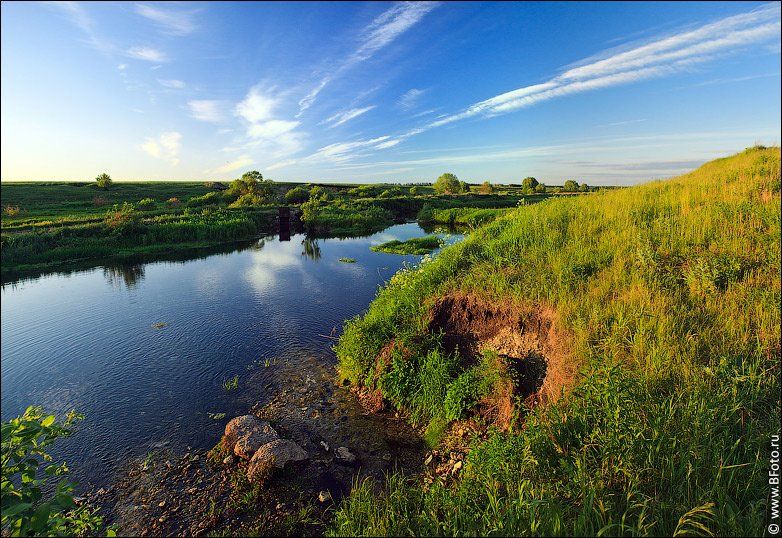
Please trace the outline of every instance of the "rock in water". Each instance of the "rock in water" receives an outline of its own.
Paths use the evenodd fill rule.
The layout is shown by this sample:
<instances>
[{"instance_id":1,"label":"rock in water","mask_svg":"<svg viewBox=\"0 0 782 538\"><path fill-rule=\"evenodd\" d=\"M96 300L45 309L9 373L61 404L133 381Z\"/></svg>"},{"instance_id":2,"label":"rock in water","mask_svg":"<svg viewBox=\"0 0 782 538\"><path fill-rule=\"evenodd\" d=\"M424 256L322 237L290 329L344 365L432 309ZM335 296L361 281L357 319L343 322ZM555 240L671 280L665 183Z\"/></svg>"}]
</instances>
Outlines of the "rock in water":
<instances>
[{"instance_id":1,"label":"rock in water","mask_svg":"<svg viewBox=\"0 0 782 538\"><path fill-rule=\"evenodd\" d=\"M252 415L245 415L232 419L226 426L223 440L224 446L241 458L246 460L250 460L257 450L262 446L272 441L279 439L278 435L268 422L263 421Z\"/></svg>"},{"instance_id":2,"label":"rock in water","mask_svg":"<svg viewBox=\"0 0 782 538\"><path fill-rule=\"evenodd\" d=\"M351 465L356 462L356 457L348 448L344 447L338 447L335 452L335 456L338 462L341 463Z\"/></svg>"},{"instance_id":3,"label":"rock in water","mask_svg":"<svg viewBox=\"0 0 782 538\"><path fill-rule=\"evenodd\" d=\"M247 475L249 480L255 482L263 482L271 473L275 469L281 469L291 462L298 462L308 460L308 455L298 444L291 440L282 439L278 439L265 444L258 449L253 456L247 469Z\"/></svg>"}]
</instances>

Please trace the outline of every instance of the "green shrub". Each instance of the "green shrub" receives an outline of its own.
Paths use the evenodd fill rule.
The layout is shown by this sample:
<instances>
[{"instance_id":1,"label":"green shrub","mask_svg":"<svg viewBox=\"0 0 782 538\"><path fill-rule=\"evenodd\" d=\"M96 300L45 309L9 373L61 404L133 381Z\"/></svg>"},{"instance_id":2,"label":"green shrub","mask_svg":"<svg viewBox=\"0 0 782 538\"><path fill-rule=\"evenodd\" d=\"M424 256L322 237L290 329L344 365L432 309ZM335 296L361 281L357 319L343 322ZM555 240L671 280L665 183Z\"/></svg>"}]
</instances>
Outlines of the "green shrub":
<instances>
[{"instance_id":1,"label":"green shrub","mask_svg":"<svg viewBox=\"0 0 782 538\"><path fill-rule=\"evenodd\" d=\"M436 236L426 236L418 238L412 238L406 241L392 240L382 244L370 247L372 251L403 255L407 254L422 255L427 254L443 245L443 240Z\"/></svg>"},{"instance_id":2,"label":"green shrub","mask_svg":"<svg viewBox=\"0 0 782 538\"><path fill-rule=\"evenodd\" d=\"M137 232L140 226L141 218L133 203L123 202L122 206L115 204L112 210L107 211L104 221L107 228L113 232L121 235L125 235Z\"/></svg>"},{"instance_id":3,"label":"green shrub","mask_svg":"<svg viewBox=\"0 0 782 538\"><path fill-rule=\"evenodd\" d=\"M433 187L438 194L455 194L463 191L461 183L455 174L451 173L444 173L434 182Z\"/></svg>"},{"instance_id":4,"label":"green shrub","mask_svg":"<svg viewBox=\"0 0 782 538\"><path fill-rule=\"evenodd\" d=\"M54 415L45 415L40 407L29 407L23 415L2 424L2 532L4 536L75 536L94 535L103 529L103 520L94 509L86 505L77 506L73 496L74 486L65 479L68 469L65 463L53 463L46 449L59 438L66 437L71 433L70 426L81 417L71 411L63 422L57 422ZM113 529L105 530L109 536L116 536ZM52 492L51 485L56 479L56 485Z\"/></svg>"},{"instance_id":5,"label":"green shrub","mask_svg":"<svg viewBox=\"0 0 782 538\"><path fill-rule=\"evenodd\" d=\"M738 259L722 255L724 256L701 256L687 264L683 272L684 278L692 294L703 295L724 290L730 282L738 281L742 273L742 265Z\"/></svg>"},{"instance_id":6,"label":"green shrub","mask_svg":"<svg viewBox=\"0 0 782 538\"><path fill-rule=\"evenodd\" d=\"M235 208L256 206L263 205L267 203L266 199L256 194L252 193L247 193L240 196L233 202L227 207L231 208Z\"/></svg>"},{"instance_id":7,"label":"green shrub","mask_svg":"<svg viewBox=\"0 0 782 538\"><path fill-rule=\"evenodd\" d=\"M390 198L403 196L404 192L400 189L395 187L396 188L387 189L381 192L378 196L380 198Z\"/></svg>"},{"instance_id":8,"label":"green shrub","mask_svg":"<svg viewBox=\"0 0 782 538\"><path fill-rule=\"evenodd\" d=\"M286 192L285 197L286 202L293 204L301 204L309 200L310 196L310 191L300 185Z\"/></svg>"},{"instance_id":9,"label":"green shrub","mask_svg":"<svg viewBox=\"0 0 782 538\"><path fill-rule=\"evenodd\" d=\"M155 200L151 198L144 198L139 201L135 206L140 210L150 210L155 208L156 204Z\"/></svg>"},{"instance_id":10,"label":"green shrub","mask_svg":"<svg viewBox=\"0 0 782 538\"><path fill-rule=\"evenodd\" d=\"M214 205L219 204L223 197L221 193L217 191L213 191L205 194L201 196L192 197L187 201L186 205L189 207L200 207L208 205Z\"/></svg>"},{"instance_id":11,"label":"green shrub","mask_svg":"<svg viewBox=\"0 0 782 538\"><path fill-rule=\"evenodd\" d=\"M103 173L95 178L96 184L98 188L105 189L111 187L112 181L111 177L107 173Z\"/></svg>"}]
</instances>

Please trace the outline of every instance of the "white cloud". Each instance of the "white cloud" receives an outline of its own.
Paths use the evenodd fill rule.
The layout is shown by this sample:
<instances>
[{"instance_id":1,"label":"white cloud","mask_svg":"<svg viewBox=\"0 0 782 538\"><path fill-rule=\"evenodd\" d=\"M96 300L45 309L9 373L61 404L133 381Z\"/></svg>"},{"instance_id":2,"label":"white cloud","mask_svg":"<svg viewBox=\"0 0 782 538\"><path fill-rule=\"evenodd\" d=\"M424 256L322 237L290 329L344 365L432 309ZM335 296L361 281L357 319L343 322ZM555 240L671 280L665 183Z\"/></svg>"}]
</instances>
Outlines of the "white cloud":
<instances>
[{"instance_id":1,"label":"white cloud","mask_svg":"<svg viewBox=\"0 0 782 538\"><path fill-rule=\"evenodd\" d=\"M78 2L72 1L53 1L44 3L60 10L66 14L73 24L79 28L86 36L85 42L92 47L106 54L110 54L114 51L114 47L110 42L99 36L95 28L95 23L84 8Z\"/></svg>"},{"instance_id":2,"label":"white cloud","mask_svg":"<svg viewBox=\"0 0 782 538\"><path fill-rule=\"evenodd\" d=\"M349 61L356 62L368 59L376 52L390 43L418 22L428 13L437 6L440 2L399 2L374 20L366 30L362 44Z\"/></svg>"},{"instance_id":3,"label":"white cloud","mask_svg":"<svg viewBox=\"0 0 782 538\"><path fill-rule=\"evenodd\" d=\"M443 116L430 123L397 136L376 149L394 146L393 141L402 141L421 132L475 116L490 117L524 108L548 100L577 93L676 74L703 63L714 60L715 55L729 54L739 48L780 38L780 4L771 3L746 13L729 17L704 25L699 28L660 38L644 45L588 59L545 82L519 88L476 103L457 113Z\"/></svg>"},{"instance_id":4,"label":"white cloud","mask_svg":"<svg viewBox=\"0 0 782 538\"><path fill-rule=\"evenodd\" d=\"M264 160L283 159L300 151L303 145L304 135L295 130L301 123L297 121L275 118L275 112L281 100L281 95L273 94L273 90L263 90L260 84L250 89L246 96L235 108L235 115L243 119L248 123L245 138L233 142L238 146L226 148L226 151L251 151L255 154L262 155Z\"/></svg>"},{"instance_id":5,"label":"white cloud","mask_svg":"<svg viewBox=\"0 0 782 538\"><path fill-rule=\"evenodd\" d=\"M158 138L148 138L141 146L144 151L153 157L169 162L173 166L179 164L179 154L181 147L181 141L182 135L175 131L163 132Z\"/></svg>"},{"instance_id":6,"label":"white cloud","mask_svg":"<svg viewBox=\"0 0 782 538\"><path fill-rule=\"evenodd\" d=\"M715 53L727 53L740 47L779 37L780 31L780 9L778 4L769 4L745 14L729 17L693 30L667 37L572 68L544 83L520 88L491 98L473 105L462 112L431 123L426 128L435 127L477 115L492 115L512 111L560 96L674 74L700 63L710 61Z\"/></svg>"},{"instance_id":7,"label":"white cloud","mask_svg":"<svg viewBox=\"0 0 782 538\"><path fill-rule=\"evenodd\" d=\"M298 160L292 159L288 159L286 160L280 161L266 167L266 170L270 170L269 171L286 167L296 164Z\"/></svg>"},{"instance_id":8,"label":"white cloud","mask_svg":"<svg viewBox=\"0 0 782 538\"><path fill-rule=\"evenodd\" d=\"M225 174L250 165L254 164L254 160L250 156L246 155L242 155L233 161L227 163L221 166L206 172L210 172L218 174Z\"/></svg>"},{"instance_id":9,"label":"white cloud","mask_svg":"<svg viewBox=\"0 0 782 538\"><path fill-rule=\"evenodd\" d=\"M236 114L251 123L263 121L270 118L274 109L277 105L277 99L261 93L259 87L254 87L248 93L244 100L239 103L236 107Z\"/></svg>"},{"instance_id":10,"label":"white cloud","mask_svg":"<svg viewBox=\"0 0 782 538\"><path fill-rule=\"evenodd\" d=\"M306 158L306 160L311 161L343 162L350 159L355 149L378 148L379 145L389 140L390 136L382 136L373 139L331 144L321 148Z\"/></svg>"},{"instance_id":11,"label":"white cloud","mask_svg":"<svg viewBox=\"0 0 782 538\"><path fill-rule=\"evenodd\" d=\"M618 147L624 152L637 151L642 155L648 153L653 149L665 148L669 149L687 147L693 142L702 142L704 147L713 148L716 141L747 139L751 140L757 136L774 133L771 131L709 131L705 132L678 133L642 136L602 137L571 141L565 144L510 148L497 151L489 151L458 153L444 153L440 155L418 159L377 161L361 163L349 163L339 162L334 168L340 170L357 170L389 167L439 165L446 162L451 164L494 163L501 161L519 161L544 157L549 161L556 156L605 154L609 156L615 156Z\"/></svg>"},{"instance_id":12,"label":"white cloud","mask_svg":"<svg viewBox=\"0 0 782 538\"><path fill-rule=\"evenodd\" d=\"M392 147L400 143L402 141L398 139L392 139L394 140L389 140L376 145L375 148L378 149L384 149Z\"/></svg>"},{"instance_id":13,"label":"white cloud","mask_svg":"<svg viewBox=\"0 0 782 538\"><path fill-rule=\"evenodd\" d=\"M646 118L642 119L626 120L614 122L601 124L596 127L606 127L621 126L640 123L647 121L647 119Z\"/></svg>"},{"instance_id":14,"label":"white cloud","mask_svg":"<svg viewBox=\"0 0 782 538\"><path fill-rule=\"evenodd\" d=\"M152 62L166 62L168 59L164 53L156 49L149 47L133 47L126 52L127 56L137 59Z\"/></svg>"},{"instance_id":15,"label":"white cloud","mask_svg":"<svg viewBox=\"0 0 782 538\"><path fill-rule=\"evenodd\" d=\"M223 120L223 114L221 109L222 105L221 101L211 100L190 100L188 103L192 117L201 121L217 123Z\"/></svg>"},{"instance_id":16,"label":"white cloud","mask_svg":"<svg viewBox=\"0 0 782 538\"><path fill-rule=\"evenodd\" d=\"M164 79L157 79L160 84L165 87L173 89L181 89L185 87L185 83L181 80L171 79L166 80Z\"/></svg>"},{"instance_id":17,"label":"white cloud","mask_svg":"<svg viewBox=\"0 0 782 538\"><path fill-rule=\"evenodd\" d=\"M345 111L339 112L326 119L323 123L331 123L331 127L335 127L343 124L350 120L355 118L375 108L375 105L371 105L363 108L355 108Z\"/></svg>"},{"instance_id":18,"label":"white cloud","mask_svg":"<svg viewBox=\"0 0 782 538\"><path fill-rule=\"evenodd\" d=\"M416 107L420 98L426 93L426 90L412 88L406 92L398 99L397 103L399 107L406 111L409 111Z\"/></svg>"},{"instance_id":19,"label":"white cloud","mask_svg":"<svg viewBox=\"0 0 782 538\"><path fill-rule=\"evenodd\" d=\"M248 128L248 136L255 138L267 138L269 139L277 137L294 129L301 123L297 121L277 120L271 120L264 122L251 124Z\"/></svg>"},{"instance_id":20,"label":"white cloud","mask_svg":"<svg viewBox=\"0 0 782 538\"><path fill-rule=\"evenodd\" d=\"M127 69L128 65L124 63L118 65L117 68L119 71L123 71Z\"/></svg>"},{"instance_id":21,"label":"white cloud","mask_svg":"<svg viewBox=\"0 0 782 538\"><path fill-rule=\"evenodd\" d=\"M136 13L156 23L161 29L165 33L170 35L181 36L187 35L195 31L196 25L193 19L197 11L170 10L162 9L158 6L151 6L147 4L136 4L135 9Z\"/></svg>"},{"instance_id":22,"label":"white cloud","mask_svg":"<svg viewBox=\"0 0 782 538\"><path fill-rule=\"evenodd\" d=\"M357 64L370 58L379 50L393 42L396 38L420 21L423 17L437 6L440 2L399 2L377 17L373 21L363 32L358 48L331 73L322 78L320 82L299 103L299 115L311 106L322 89L328 84L343 73Z\"/></svg>"}]
</instances>

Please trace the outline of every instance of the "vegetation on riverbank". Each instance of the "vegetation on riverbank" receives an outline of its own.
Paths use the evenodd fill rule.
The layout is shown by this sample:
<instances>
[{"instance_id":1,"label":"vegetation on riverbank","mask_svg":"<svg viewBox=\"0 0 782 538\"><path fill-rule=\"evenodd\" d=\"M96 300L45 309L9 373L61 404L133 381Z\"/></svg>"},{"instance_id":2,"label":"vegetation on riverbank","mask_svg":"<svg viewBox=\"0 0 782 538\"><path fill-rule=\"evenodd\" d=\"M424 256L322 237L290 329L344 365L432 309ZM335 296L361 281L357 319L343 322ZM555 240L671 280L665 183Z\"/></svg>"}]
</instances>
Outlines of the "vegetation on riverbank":
<instances>
[{"instance_id":1,"label":"vegetation on riverbank","mask_svg":"<svg viewBox=\"0 0 782 538\"><path fill-rule=\"evenodd\" d=\"M25 233L3 233L0 254L3 278L18 276L48 270L78 268L92 260L119 262L157 254L169 256L174 252L186 252L255 237L260 233L270 233L274 230L277 208L266 208L240 210L207 208L200 210L185 209L182 213L146 217L136 209L126 205L109 212L103 222L49 228Z\"/></svg>"},{"instance_id":2,"label":"vegetation on riverbank","mask_svg":"<svg viewBox=\"0 0 782 538\"><path fill-rule=\"evenodd\" d=\"M472 227L480 226L492 221L512 210L509 208L482 208L468 207L439 209L435 209L426 204L419 213L417 218L420 223L443 224L450 226L460 225Z\"/></svg>"},{"instance_id":3,"label":"vegetation on riverbank","mask_svg":"<svg viewBox=\"0 0 782 538\"><path fill-rule=\"evenodd\" d=\"M443 240L435 235L409 239L405 241L393 240L371 247L371 251L404 255L408 254L421 255L428 254L443 245Z\"/></svg>"},{"instance_id":4,"label":"vegetation on riverbank","mask_svg":"<svg viewBox=\"0 0 782 538\"><path fill-rule=\"evenodd\" d=\"M780 398L780 149L756 147L729 158L712 161L690 174L629 189L554 200L510 212L418 267L395 274L364 315L348 322L336 349L341 377L405 413L413 423L428 425L427 438L448 448L450 423L478 426L464 467L450 478L426 483L394 474L379 495L368 482L360 483L336 513L333 535L592 535L603 534L680 535L684 534L757 535L763 532L768 505L767 465L770 433L778 431Z\"/></svg>"},{"instance_id":5,"label":"vegetation on riverbank","mask_svg":"<svg viewBox=\"0 0 782 538\"><path fill-rule=\"evenodd\" d=\"M227 185L219 183L105 183L102 187L95 183L14 183L2 185L2 275L4 281L50 270L69 270L107 262L120 262L212 247L225 243L250 239L277 231L277 208L286 205L293 208L295 222L297 215L309 235L316 237L347 237L375 233L395 223L414 219L426 207L435 208L474 207L481 208L514 207L523 199L520 188L511 186L497 187L491 195L472 193L453 195L436 195L430 186L350 185L311 185L273 183L254 170Z\"/></svg>"},{"instance_id":6,"label":"vegetation on riverbank","mask_svg":"<svg viewBox=\"0 0 782 538\"><path fill-rule=\"evenodd\" d=\"M73 495L74 486L66 479L68 469L65 463L54 463L46 448L58 439L70 435L72 423L82 418L75 413L69 413L64 421L57 421L55 416L45 414L41 408L29 407L23 415L2 424L2 518L0 525L3 536L92 536L102 532L109 536L116 536L114 528L104 528L103 519L95 508L77 503Z\"/></svg>"}]
</instances>

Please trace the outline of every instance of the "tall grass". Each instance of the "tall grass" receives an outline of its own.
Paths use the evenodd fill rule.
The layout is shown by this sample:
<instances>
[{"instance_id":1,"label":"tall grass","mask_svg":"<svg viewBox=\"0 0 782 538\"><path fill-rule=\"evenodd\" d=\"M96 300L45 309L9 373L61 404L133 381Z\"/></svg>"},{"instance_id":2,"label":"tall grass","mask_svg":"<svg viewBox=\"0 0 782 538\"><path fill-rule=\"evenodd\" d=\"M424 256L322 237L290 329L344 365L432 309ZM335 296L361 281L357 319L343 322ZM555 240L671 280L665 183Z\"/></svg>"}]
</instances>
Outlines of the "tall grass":
<instances>
[{"instance_id":1,"label":"tall grass","mask_svg":"<svg viewBox=\"0 0 782 538\"><path fill-rule=\"evenodd\" d=\"M510 211L510 208L480 208L470 207L439 209L435 209L430 206L425 206L418 214L418 220L425 223L430 223L445 224L450 226L457 225L464 225L472 227L483 225L496 219Z\"/></svg>"},{"instance_id":2,"label":"tall grass","mask_svg":"<svg viewBox=\"0 0 782 538\"><path fill-rule=\"evenodd\" d=\"M153 250L166 251L213 245L225 242L252 238L262 232L269 233L274 230L276 209L214 210L187 210L174 214L149 215L134 210L109 212L110 216L99 222L58 227L22 233L2 234L0 254L3 276L53 268L65 268L70 264L91 260L122 259Z\"/></svg>"},{"instance_id":3,"label":"tall grass","mask_svg":"<svg viewBox=\"0 0 782 538\"><path fill-rule=\"evenodd\" d=\"M547 201L514 211L477 231L420 267L396 274L364 315L348 322L336 350L343 379L380 390L386 399L419 422L441 418L442 399L415 397L424 379L437 379L437 395L448 394L466 367L443 360L435 377L426 358L444 351L439 337L427 332L428 309L435 297L456 289L495 300L549 306L570 337L568 346L581 371L570 391L554 403L536 408L505 431L493 430L485 442L475 438L461 477L453 483L422 484L418 479L393 475L378 495L367 482L358 485L336 514L333 535L587 535L760 534L768 506L767 465L770 433L778 431L780 415L780 148L752 148L733 157L712 161L690 174L629 189ZM375 359L391 343L400 350L384 371Z\"/></svg>"}]
</instances>

